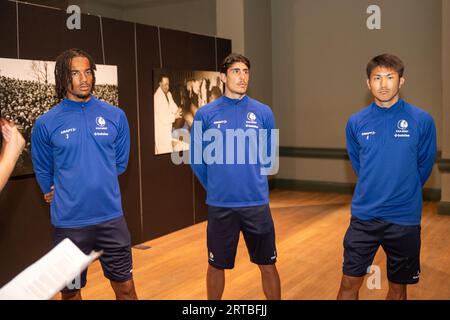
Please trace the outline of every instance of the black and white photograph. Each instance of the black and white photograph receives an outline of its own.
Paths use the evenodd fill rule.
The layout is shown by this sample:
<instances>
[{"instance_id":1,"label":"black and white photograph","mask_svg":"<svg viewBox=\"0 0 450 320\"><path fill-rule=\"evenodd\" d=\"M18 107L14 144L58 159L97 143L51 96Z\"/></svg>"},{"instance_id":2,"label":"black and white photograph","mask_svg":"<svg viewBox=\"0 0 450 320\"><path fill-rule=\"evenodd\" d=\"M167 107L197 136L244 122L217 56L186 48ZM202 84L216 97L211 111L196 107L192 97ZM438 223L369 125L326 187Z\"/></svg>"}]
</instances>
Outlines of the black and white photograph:
<instances>
[{"instance_id":1,"label":"black and white photograph","mask_svg":"<svg viewBox=\"0 0 450 320\"><path fill-rule=\"evenodd\" d=\"M13 172L12 176L19 176L33 173L31 158L31 134L33 125L38 117L49 110L60 102L55 93L55 83L54 74L55 62L33 60L0 58L0 116L5 119L12 121L16 124L26 141L25 147L19 159ZM107 102L118 107L119 100L118 95L118 87L117 66L107 65L96 65L96 82L94 94L98 98Z\"/></svg>"},{"instance_id":2,"label":"black and white photograph","mask_svg":"<svg viewBox=\"0 0 450 320\"><path fill-rule=\"evenodd\" d=\"M194 117L198 109L222 96L223 90L219 72L209 71L190 71L163 69L154 69L153 76L155 140L155 153L156 155L189 150L189 143L172 137L173 130L182 128L190 131Z\"/></svg>"}]
</instances>

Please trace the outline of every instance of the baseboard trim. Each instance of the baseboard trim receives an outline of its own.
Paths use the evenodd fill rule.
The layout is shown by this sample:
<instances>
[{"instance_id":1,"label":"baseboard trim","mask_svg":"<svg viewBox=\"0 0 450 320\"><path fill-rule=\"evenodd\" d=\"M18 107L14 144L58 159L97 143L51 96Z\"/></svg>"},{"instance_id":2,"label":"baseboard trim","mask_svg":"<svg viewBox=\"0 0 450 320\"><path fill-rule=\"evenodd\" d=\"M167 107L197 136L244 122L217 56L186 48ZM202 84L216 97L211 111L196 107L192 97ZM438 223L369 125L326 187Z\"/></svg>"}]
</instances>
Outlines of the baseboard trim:
<instances>
[{"instance_id":1,"label":"baseboard trim","mask_svg":"<svg viewBox=\"0 0 450 320\"><path fill-rule=\"evenodd\" d=\"M445 215L450 215L450 202L440 201L438 204L437 208L438 214Z\"/></svg>"},{"instance_id":2,"label":"baseboard trim","mask_svg":"<svg viewBox=\"0 0 450 320\"><path fill-rule=\"evenodd\" d=\"M290 190L305 191L320 192L337 193L348 194L352 194L354 190L354 184L350 183L329 182L319 181L298 180L286 179L274 179L272 185L273 183L274 188Z\"/></svg>"},{"instance_id":3,"label":"baseboard trim","mask_svg":"<svg viewBox=\"0 0 450 320\"><path fill-rule=\"evenodd\" d=\"M283 146L279 146L279 153L280 157L301 158L329 159L340 160L349 160L348 154L346 148L323 148L301 147ZM436 163L441 173L442 172L450 172L450 159L446 159L442 158L442 151L438 150L436 156Z\"/></svg>"},{"instance_id":4,"label":"baseboard trim","mask_svg":"<svg viewBox=\"0 0 450 320\"><path fill-rule=\"evenodd\" d=\"M438 160L438 167L441 173L442 172L446 172L446 173L450 172L450 159L442 159L442 158Z\"/></svg>"},{"instance_id":5,"label":"baseboard trim","mask_svg":"<svg viewBox=\"0 0 450 320\"><path fill-rule=\"evenodd\" d=\"M340 148L314 148L298 147L294 147L280 146L279 153L280 157L308 158L325 159L332 159L349 160L348 154L346 149Z\"/></svg>"},{"instance_id":6,"label":"baseboard trim","mask_svg":"<svg viewBox=\"0 0 450 320\"><path fill-rule=\"evenodd\" d=\"M275 178L270 181L269 186L271 189L278 188L276 189L295 190L299 191L322 192L332 193L349 194L353 194L355 184L351 183L332 182L318 181L300 180L286 179L281 179ZM424 200L431 201L440 201L441 197L441 189L425 188L423 191L423 196ZM448 203L449 208L450 210L450 203Z\"/></svg>"}]
</instances>

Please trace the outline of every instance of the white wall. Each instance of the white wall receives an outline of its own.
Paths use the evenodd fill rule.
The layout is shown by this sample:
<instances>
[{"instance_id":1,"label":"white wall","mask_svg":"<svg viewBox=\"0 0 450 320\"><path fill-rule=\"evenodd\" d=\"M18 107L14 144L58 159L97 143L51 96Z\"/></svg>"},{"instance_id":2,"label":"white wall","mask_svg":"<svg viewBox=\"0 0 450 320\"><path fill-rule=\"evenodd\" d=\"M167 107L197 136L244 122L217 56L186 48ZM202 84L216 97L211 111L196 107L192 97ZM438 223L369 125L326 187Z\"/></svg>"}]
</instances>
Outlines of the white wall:
<instances>
[{"instance_id":1,"label":"white wall","mask_svg":"<svg viewBox=\"0 0 450 320\"><path fill-rule=\"evenodd\" d=\"M110 18L156 26L172 29L201 34L214 36L216 33L216 5L215 0L156 0L145 3L143 2L134 4L126 1L106 1L84 0L70 0L69 3L79 5L83 13L88 13Z\"/></svg>"},{"instance_id":2,"label":"white wall","mask_svg":"<svg viewBox=\"0 0 450 320\"><path fill-rule=\"evenodd\" d=\"M215 36L216 32L216 4L214 0L172 0L170 1L156 1L144 6L139 6L126 10L124 14L125 20L146 24L155 25L167 28L205 35Z\"/></svg>"},{"instance_id":3,"label":"white wall","mask_svg":"<svg viewBox=\"0 0 450 320\"><path fill-rule=\"evenodd\" d=\"M250 79L249 95L267 104L272 106L272 36L271 13L271 0L244 0L244 27L245 33L244 37L245 45L245 54L251 61L252 65Z\"/></svg>"},{"instance_id":4,"label":"white wall","mask_svg":"<svg viewBox=\"0 0 450 320\"><path fill-rule=\"evenodd\" d=\"M232 41L232 51L234 52L245 53L244 22L244 0L216 0L217 33L217 36L224 38L231 39Z\"/></svg>"},{"instance_id":5,"label":"white wall","mask_svg":"<svg viewBox=\"0 0 450 320\"><path fill-rule=\"evenodd\" d=\"M272 0L273 76L273 88L274 104L279 116L280 127L283 131L281 145L309 147L345 147L344 127L349 116L370 102L370 97L365 82L365 67L370 58L385 51L399 55L406 64L406 84L401 94L409 101L432 113L437 121L441 118L442 101L441 90L441 0L411 0L381 1L357 0ZM382 9L382 29L378 31L369 31L366 27L366 8L373 3L378 3ZM437 123L439 131L441 123Z\"/></svg>"},{"instance_id":6,"label":"white wall","mask_svg":"<svg viewBox=\"0 0 450 320\"><path fill-rule=\"evenodd\" d=\"M371 97L366 86L365 68L368 61L376 55L386 52L397 54L405 63L407 80L401 95L408 101L430 112L434 116L440 137L442 122L441 47L441 0L377 0L272 0L272 34L273 104L280 131L281 145L299 147L345 148L345 126L349 116L370 103ZM325 178L323 171L327 172L326 181L352 182L354 178L351 173L342 175L349 171L341 166L341 160L335 160L335 164L324 166L323 161L281 158L279 178L320 181ZM381 8L382 29L374 32L366 28L367 6L377 3ZM439 188L440 182L438 177L431 180L431 186ZM295 169L307 164L307 170Z\"/></svg>"}]
</instances>

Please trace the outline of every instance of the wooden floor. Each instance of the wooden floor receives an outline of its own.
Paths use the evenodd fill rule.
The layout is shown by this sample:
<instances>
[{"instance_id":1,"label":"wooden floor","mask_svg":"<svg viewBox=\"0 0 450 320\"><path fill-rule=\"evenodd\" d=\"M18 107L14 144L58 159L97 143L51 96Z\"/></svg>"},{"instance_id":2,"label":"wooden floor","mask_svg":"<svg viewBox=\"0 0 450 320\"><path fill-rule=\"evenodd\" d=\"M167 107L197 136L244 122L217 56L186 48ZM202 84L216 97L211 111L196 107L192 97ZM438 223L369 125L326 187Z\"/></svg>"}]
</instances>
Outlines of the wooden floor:
<instances>
[{"instance_id":1,"label":"wooden floor","mask_svg":"<svg viewBox=\"0 0 450 320\"><path fill-rule=\"evenodd\" d=\"M346 195L275 190L271 194L271 205L277 236L278 261L277 265L281 278L283 299L335 299L340 282L343 250L342 241L349 222L349 207L352 196ZM140 299L206 299L205 279L207 264L206 237L206 223L202 223L145 243L152 248L148 250L133 250L135 284ZM441 216L436 214L436 203L428 202L424 204L422 227L421 280L418 285L410 286L408 292L410 299L450 299L450 216ZM241 235L235 269L226 272L226 284L223 299L264 299L261 287L258 268L249 262L244 242ZM83 299L113 299L114 295L109 283L103 276L99 263L95 262L89 269L87 286L83 291ZM373 263L382 269L381 289L369 290L365 284L360 293L360 299L384 299L387 292L385 253L380 249Z\"/></svg>"}]
</instances>

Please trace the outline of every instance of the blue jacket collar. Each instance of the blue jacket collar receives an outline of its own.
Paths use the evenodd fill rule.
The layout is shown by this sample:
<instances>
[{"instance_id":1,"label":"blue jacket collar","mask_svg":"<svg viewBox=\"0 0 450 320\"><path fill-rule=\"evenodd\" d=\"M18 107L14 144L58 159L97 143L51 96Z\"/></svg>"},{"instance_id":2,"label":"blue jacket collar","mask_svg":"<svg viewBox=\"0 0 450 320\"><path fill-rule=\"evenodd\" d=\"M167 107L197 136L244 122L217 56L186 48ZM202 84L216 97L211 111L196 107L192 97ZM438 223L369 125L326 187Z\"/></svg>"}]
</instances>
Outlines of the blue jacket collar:
<instances>
[{"instance_id":1,"label":"blue jacket collar","mask_svg":"<svg viewBox=\"0 0 450 320\"><path fill-rule=\"evenodd\" d=\"M91 105L95 104L95 103L97 100L92 94L91 97L88 102L82 101L80 102L71 100L67 98L65 98L62 102L64 105L65 106L72 108L77 108L88 107Z\"/></svg>"},{"instance_id":2,"label":"blue jacket collar","mask_svg":"<svg viewBox=\"0 0 450 320\"><path fill-rule=\"evenodd\" d=\"M374 101L371 106L373 111L380 113L387 114L391 114L396 113L402 109L403 109L404 101L403 99L399 99L396 103L389 108L385 108L378 106Z\"/></svg>"},{"instance_id":3,"label":"blue jacket collar","mask_svg":"<svg viewBox=\"0 0 450 320\"><path fill-rule=\"evenodd\" d=\"M246 94L243 98L239 99L233 99L229 98L224 95L222 97L224 101L225 102L230 104L234 104L236 105L240 103L244 103L248 101L248 97Z\"/></svg>"}]
</instances>

